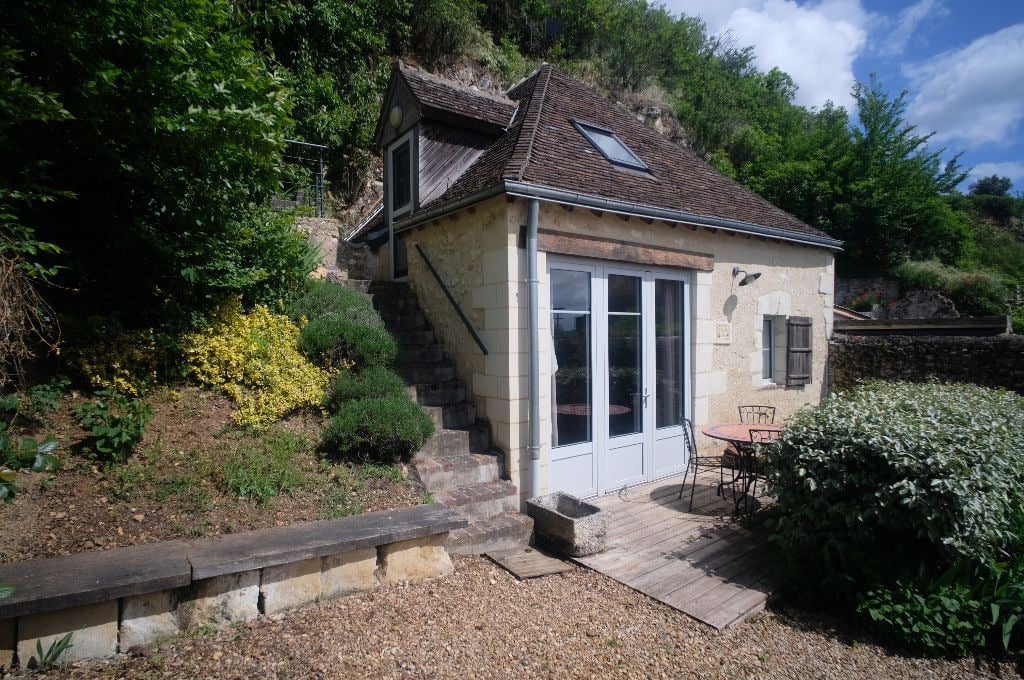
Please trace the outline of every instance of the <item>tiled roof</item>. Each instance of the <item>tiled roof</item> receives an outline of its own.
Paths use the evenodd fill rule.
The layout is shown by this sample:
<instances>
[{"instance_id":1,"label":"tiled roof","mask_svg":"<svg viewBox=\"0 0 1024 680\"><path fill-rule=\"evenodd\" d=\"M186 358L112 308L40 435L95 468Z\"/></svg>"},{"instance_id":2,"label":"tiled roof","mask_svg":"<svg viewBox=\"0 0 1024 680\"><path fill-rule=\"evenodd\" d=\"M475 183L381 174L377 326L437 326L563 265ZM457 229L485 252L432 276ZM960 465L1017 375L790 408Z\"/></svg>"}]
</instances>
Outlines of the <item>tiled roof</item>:
<instances>
[{"instance_id":1,"label":"tiled roof","mask_svg":"<svg viewBox=\"0 0 1024 680\"><path fill-rule=\"evenodd\" d=\"M419 209L418 214L450 204L503 181L516 181L635 204L736 221L821 238L829 236L784 211L710 166L693 152L674 143L636 120L632 115L559 70L545 63L534 74L508 92L509 101L519 102L514 118L506 131L440 197ZM574 118L610 129L650 168L650 173L619 167L609 162L573 125ZM446 81L406 68L402 75L441 88L454 86Z\"/></svg>"},{"instance_id":2,"label":"tiled roof","mask_svg":"<svg viewBox=\"0 0 1024 680\"><path fill-rule=\"evenodd\" d=\"M472 89L414 68L409 67L399 62L398 70L414 95L422 106L448 112L456 115L486 122L503 129L509 124L517 104L508 98Z\"/></svg>"}]
</instances>

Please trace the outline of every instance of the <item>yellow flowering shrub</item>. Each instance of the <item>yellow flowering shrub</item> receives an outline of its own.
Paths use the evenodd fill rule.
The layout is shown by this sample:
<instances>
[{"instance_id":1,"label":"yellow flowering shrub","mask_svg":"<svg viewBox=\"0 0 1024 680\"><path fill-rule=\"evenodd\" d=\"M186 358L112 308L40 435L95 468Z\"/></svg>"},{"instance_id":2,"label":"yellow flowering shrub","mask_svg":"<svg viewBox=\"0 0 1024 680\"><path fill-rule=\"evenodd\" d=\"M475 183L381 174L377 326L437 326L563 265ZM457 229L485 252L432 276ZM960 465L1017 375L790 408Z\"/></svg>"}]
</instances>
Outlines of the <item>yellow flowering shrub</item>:
<instances>
[{"instance_id":1,"label":"yellow flowering shrub","mask_svg":"<svg viewBox=\"0 0 1024 680\"><path fill-rule=\"evenodd\" d=\"M138 398L146 389L157 381L160 368L167 360L166 351L158 342L154 329L127 331L115 331L94 339L73 350L70 359L71 367L85 377L94 387L113 391Z\"/></svg>"},{"instance_id":2,"label":"yellow flowering shrub","mask_svg":"<svg viewBox=\"0 0 1024 680\"><path fill-rule=\"evenodd\" d=\"M242 426L261 427L276 421L297 408L321 404L329 376L327 372L313 365L299 352L298 343L300 328L285 316L272 313L266 306L258 305L249 313L243 313L239 302L235 300L220 309L209 327L203 331L185 336L182 343L186 359L193 373L203 384L220 389L237 404L234 421Z\"/></svg>"}]
</instances>

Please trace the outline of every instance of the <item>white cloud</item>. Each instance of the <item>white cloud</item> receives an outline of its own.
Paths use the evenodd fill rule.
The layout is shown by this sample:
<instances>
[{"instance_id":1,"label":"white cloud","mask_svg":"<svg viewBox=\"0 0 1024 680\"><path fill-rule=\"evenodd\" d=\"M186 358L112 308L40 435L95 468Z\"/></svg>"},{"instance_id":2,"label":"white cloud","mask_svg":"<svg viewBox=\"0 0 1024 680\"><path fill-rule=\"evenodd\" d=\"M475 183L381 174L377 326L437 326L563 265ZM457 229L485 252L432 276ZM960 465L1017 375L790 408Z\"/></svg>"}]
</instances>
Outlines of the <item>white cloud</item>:
<instances>
[{"instance_id":1,"label":"white cloud","mask_svg":"<svg viewBox=\"0 0 1024 680\"><path fill-rule=\"evenodd\" d=\"M799 88L796 97L797 104L820 107L828 100L852 109L853 102L850 92L854 84L853 62L864 48L873 16L864 9L859 0L828 0L802 5L792 0L669 0L666 4L669 10L702 17L711 33L722 35L727 33L734 38L738 46L754 46L756 65L764 71L777 66L792 76Z\"/></svg>"},{"instance_id":2,"label":"white cloud","mask_svg":"<svg viewBox=\"0 0 1024 680\"><path fill-rule=\"evenodd\" d=\"M896 18L893 26L880 40L876 50L882 54L892 56L902 54L905 50L910 39L920 32L922 25L930 20L944 17L949 14L949 9L944 0L921 0L903 9Z\"/></svg>"},{"instance_id":3,"label":"white cloud","mask_svg":"<svg viewBox=\"0 0 1024 680\"><path fill-rule=\"evenodd\" d=\"M964 47L942 53L924 62L904 67L904 72L910 81L913 97L908 107L908 117L927 131L936 130L936 141L964 145L971 148L1008 141L1024 120L1024 22L979 38Z\"/></svg>"},{"instance_id":4,"label":"white cloud","mask_svg":"<svg viewBox=\"0 0 1024 680\"><path fill-rule=\"evenodd\" d=\"M993 175L997 175L1007 177L1012 180L1015 189L1024 189L1024 162L1020 161L1008 161L1004 162L990 162L980 163L974 167L971 171L970 177L966 180L965 186L981 178Z\"/></svg>"}]
</instances>

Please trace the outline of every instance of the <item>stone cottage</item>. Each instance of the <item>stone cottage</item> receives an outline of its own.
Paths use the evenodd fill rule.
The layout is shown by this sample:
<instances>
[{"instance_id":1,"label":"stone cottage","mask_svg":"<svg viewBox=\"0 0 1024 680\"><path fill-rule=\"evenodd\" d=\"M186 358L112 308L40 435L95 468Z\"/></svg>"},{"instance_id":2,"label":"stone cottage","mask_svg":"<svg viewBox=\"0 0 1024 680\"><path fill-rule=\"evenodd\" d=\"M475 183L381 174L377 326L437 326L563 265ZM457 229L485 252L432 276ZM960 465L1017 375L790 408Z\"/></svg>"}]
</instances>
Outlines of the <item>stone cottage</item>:
<instances>
[{"instance_id":1,"label":"stone cottage","mask_svg":"<svg viewBox=\"0 0 1024 680\"><path fill-rule=\"evenodd\" d=\"M559 489L584 497L600 495L683 471L688 457L682 433L685 418L693 421L701 447L713 444L699 435L702 424L736 421L738 404L775 405L780 418L820 400L833 317L834 257L841 243L767 202L570 76L547 64L500 96L477 91L398 63L393 72L375 137L386 162L383 207L350 238L376 249L382 280L407 281L496 447L503 451L506 474L523 498Z\"/></svg>"}]
</instances>

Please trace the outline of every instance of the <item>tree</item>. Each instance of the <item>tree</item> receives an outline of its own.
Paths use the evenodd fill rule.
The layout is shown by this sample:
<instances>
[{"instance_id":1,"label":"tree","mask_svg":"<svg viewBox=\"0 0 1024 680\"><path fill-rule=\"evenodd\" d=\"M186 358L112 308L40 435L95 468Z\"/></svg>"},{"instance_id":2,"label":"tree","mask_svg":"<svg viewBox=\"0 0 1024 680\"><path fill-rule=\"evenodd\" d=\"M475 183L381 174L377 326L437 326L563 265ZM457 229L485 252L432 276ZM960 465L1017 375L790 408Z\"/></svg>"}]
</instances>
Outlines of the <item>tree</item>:
<instances>
[{"instance_id":1,"label":"tree","mask_svg":"<svg viewBox=\"0 0 1024 680\"><path fill-rule=\"evenodd\" d=\"M125 325L164 325L189 321L226 295L242 294L249 300L274 300L304 275L310 248L288 223L265 209L278 185L284 134L290 123L291 96L279 77L269 70L236 20L235 7L225 0L72 0L60 4L11 0L5 4L1 41L17 55L20 82L46 94L66 115L52 115L52 108L8 123L2 134L17 142L17 154L5 153L2 188L33 186L53 201L17 201L12 214L40 240L63 248L52 296L60 313L120 319ZM19 174L18 167L37 170Z\"/></svg>"},{"instance_id":2,"label":"tree","mask_svg":"<svg viewBox=\"0 0 1024 680\"><path fill-rule=\"evenodd\" d=\"M970 194L974 195L997 196L1007 196L1013 182L1008 178L993 174L982 178L971 184L969 188Z\"/></svg>"}]
</instances>

